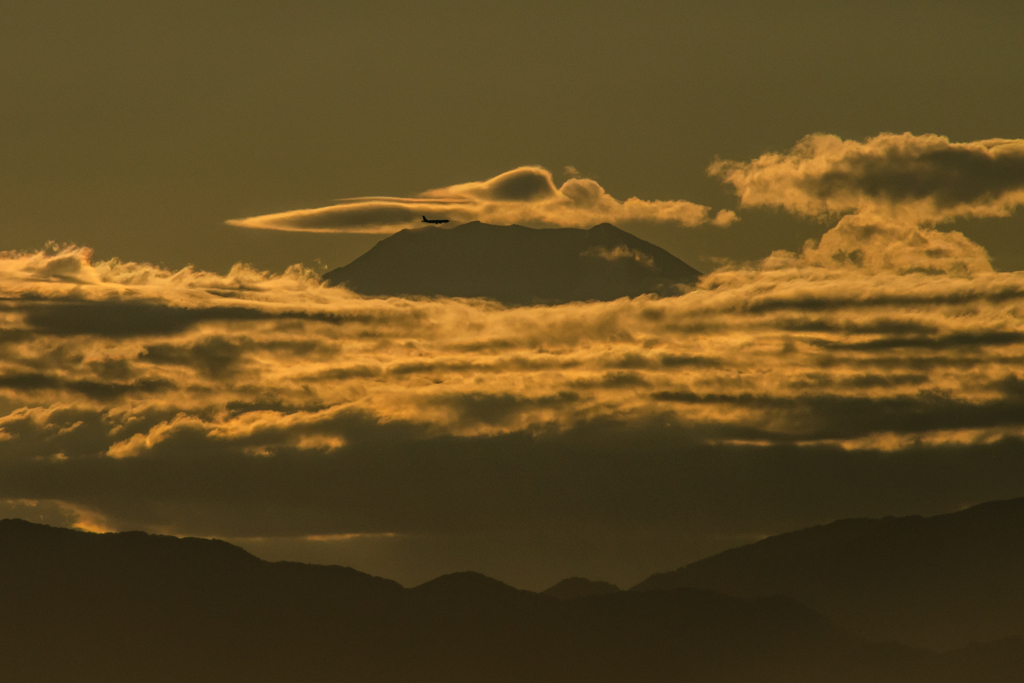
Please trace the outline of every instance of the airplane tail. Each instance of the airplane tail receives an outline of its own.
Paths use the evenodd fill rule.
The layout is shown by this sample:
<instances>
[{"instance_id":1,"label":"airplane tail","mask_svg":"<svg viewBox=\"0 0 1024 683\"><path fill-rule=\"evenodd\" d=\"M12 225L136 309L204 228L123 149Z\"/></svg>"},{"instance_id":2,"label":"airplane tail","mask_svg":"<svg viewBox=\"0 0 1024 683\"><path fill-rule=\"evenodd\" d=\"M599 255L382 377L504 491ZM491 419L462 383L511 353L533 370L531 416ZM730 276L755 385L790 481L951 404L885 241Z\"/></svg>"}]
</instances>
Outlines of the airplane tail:
<instances>
[{"instance_id":1,"label":"airplane tail","mask_svg":"<svg viewBox=\"0 0 1024 683\"><path fill-rule=\"evenodd\" d=\"M425 215L422 215L421 218L422 218L422 222L428 222L428 219L426 219Z\"/></svg>"}]
</instances>

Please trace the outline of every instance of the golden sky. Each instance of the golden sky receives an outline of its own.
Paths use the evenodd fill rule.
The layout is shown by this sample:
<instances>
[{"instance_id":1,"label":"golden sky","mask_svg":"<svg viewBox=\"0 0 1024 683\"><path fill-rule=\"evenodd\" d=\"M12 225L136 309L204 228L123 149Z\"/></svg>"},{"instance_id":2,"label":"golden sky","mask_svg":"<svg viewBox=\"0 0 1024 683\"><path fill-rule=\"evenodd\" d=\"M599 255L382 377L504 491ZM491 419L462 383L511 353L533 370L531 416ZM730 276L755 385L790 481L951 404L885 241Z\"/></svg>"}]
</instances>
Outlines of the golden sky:
<instances>
[{"instance_id":1,"label":"golden sky","mask_svg":"<svg viewBox=\"0 0 1024 683\"><path fill-rule=\"evenodd\" d=\"M6 3L0 25L0 199L5 248L38 249L48 240L88 245L104 257L225 271L238 260L279 271L296 262L342 266L375 243L375 236L255 234L223 226L226 220L333 205L339 197L413 196L426 190L488 179L520 166L542 165L564 183L568 165L618 199L679 200L736 211L736 197L704 171L716 158L743 160L785 150L809 133L826 133L857 141L885 132L945 135L956 142L1023 137L1019 116L1024 68L1019 35L1024 9L1010 2L889 2L885 3L751 2L388 2L96 0ZM777 248L796 249L823 229L814 221L752 207L726 232L710 224L688 233L669 225L622 225L706 272L721 259L761 259ZM962 228L989 250L998 269L1023 269L1018 218L965 222Z\"/></svg>"},{"instance_id":2,"label":"golden sky","mask_svg":"<svg viewBox=\"0 0 1024 683\"><path fill-rule=\"evenodd\" d=\"M542 588L575 573L626 584L766 534L847 516L941 512L1024 491L1024 250L1018 206L1024 202L1024 142L1015 83L1024 80L1012 7L931 3L823 8L819 4L537 3L224 3L24 3L0 22L0 345L0 513L93 529L133 529L228 538L266 557L338 562L414 584L450 570L476 569L523 587ZM608 221L663 246L708 275L680 296L512 308L481 300L368 298L318 283L323 267L343 265L390 232L415 226L422 215L546 227L586 227Z\"/></svg>"}]
</instances>

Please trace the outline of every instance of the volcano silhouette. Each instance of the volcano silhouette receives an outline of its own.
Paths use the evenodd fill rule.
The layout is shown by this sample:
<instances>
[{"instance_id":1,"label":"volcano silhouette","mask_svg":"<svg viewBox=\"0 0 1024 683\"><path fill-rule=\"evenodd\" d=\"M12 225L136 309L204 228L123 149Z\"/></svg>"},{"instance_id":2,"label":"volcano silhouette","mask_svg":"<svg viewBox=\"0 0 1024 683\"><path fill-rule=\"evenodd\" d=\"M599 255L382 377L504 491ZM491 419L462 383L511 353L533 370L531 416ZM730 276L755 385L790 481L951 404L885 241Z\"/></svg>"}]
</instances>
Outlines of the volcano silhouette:
<instances>
[{"instance_id":1,"label":"volcano silhouette","mask_svg":"<svg viewBox=\"0 0 1024 683\"><path fill-rule=\"evenodd\" d=\"M326 273L322 279L332 286L343 285L363 295L477 297L492 299L507 305L557 304L573 301L605 301L648 294L678 295L680 286L694 285L702 274L668 252L608 223L588 229L535 229L517 225L501 226L472 222L449 228L432 227L404 230L384 239L350 264Z\"/></svg>"}]
</instances>

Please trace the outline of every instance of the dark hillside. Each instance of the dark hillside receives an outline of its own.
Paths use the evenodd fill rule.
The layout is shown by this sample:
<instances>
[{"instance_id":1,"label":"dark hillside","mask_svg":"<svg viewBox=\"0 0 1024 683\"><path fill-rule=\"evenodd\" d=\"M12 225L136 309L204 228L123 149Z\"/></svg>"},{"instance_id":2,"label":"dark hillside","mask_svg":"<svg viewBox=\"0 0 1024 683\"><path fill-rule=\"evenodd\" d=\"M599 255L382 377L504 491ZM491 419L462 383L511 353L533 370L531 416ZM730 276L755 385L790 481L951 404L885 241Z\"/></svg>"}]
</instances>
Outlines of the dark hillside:
<instances>
[{"instance_id":1,"label":"dark hillside","mask_svg":"<svg viewBox=\"0 0 1024 683\"><path fill-rule=\"evenodd\" d=\"M645 681L814 683L1001 683L1018 680L1024 645L1008 642L944 655L866 642L831 625L825 618L787 597L737 598L697 589L616 593L565 600L518 590L476 573L451 574L410 590L347 568L264 562L223 542L128 533L100 535L5 520L0 523L0 676L5 683L240 682L349 681L355 683L442 682L537 683Z\"/></svg>"},{"instance_id":2,"label":"dark hillside","mask_svg":"<svg viewBox=\"0 0 1024 683\"><path fill-rule=\"evenodd\" d=\"M939 648L1024 635L1024 499L986 503L963 511L939 516L846 520L768 538L763 541L724 552L674 571L652 576L632 590L704 588L739 596L785 595L798 600L864 637Z\"/></svg>"}]
</instances>

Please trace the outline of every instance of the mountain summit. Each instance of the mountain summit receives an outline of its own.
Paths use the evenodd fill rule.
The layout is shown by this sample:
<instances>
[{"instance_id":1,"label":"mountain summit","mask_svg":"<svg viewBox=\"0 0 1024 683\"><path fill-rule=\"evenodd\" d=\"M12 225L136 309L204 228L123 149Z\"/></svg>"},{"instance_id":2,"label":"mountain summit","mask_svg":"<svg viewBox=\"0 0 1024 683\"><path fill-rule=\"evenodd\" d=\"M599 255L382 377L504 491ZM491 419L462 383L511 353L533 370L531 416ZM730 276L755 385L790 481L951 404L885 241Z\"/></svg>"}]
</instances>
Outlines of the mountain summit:
<instances>
[{"instance_id":1,"label":"mountain summit","mask_svg":"<svg viewBox=\"0 0 1024 683\"><path fill-rule=\"evenodd\" d=\"M607 223L588 229L535 229L517 225L501 226L472 222L449 228L432 227L404 230L384 239L350 264L326 273L322 279L332 286L343 285L360 294L468 297L491 298L507 305L555 304L572 301L607 300L650 293L669 295L678 293L677 285L694 285L701 273L661 248Z\"/></svg>"}]
</instances>

